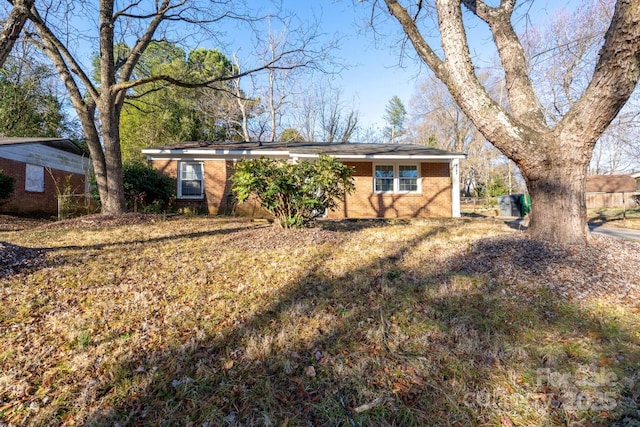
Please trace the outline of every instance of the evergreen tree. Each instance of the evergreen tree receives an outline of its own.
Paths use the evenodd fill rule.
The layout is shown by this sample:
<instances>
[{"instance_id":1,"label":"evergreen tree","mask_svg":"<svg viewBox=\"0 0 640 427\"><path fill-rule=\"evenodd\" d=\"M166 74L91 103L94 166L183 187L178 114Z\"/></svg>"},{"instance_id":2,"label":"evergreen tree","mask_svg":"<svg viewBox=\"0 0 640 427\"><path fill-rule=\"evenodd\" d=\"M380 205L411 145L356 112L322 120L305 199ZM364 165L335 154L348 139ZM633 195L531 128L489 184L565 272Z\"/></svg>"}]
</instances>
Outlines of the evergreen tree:
<instances>
[{"instance_id":1,"label":"evergreen tree","mask_svg":"<svg viewBox=\"0 0 640 427\"><path fill-rule=\"evenodd\" d=\"M407 114L406 108L400 98L394 95L386 106L384 119L389 124L385 129L385 135L391 143L396 143L398 138L407 133L404 125Z\"/></svg>"}]
</instances>

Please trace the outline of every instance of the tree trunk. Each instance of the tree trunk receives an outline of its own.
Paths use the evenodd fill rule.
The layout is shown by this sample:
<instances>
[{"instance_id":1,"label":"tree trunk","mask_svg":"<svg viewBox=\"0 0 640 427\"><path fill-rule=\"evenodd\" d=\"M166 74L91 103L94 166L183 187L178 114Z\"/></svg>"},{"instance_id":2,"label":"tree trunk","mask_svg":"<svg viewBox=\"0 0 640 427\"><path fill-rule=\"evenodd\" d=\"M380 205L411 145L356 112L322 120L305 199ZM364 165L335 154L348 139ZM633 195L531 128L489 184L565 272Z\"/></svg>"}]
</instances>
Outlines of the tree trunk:
<instances>
[{"instance_id":1,"label":"tree trunk","mask_svg":"<svg viewBox=\"0 0 640 427\"><path fill-rule=\"evenodd\" d=\"M532 174L524 173L527 185L531 198L531 209L529 226L528 230L532 238L556 242L564 245L581 244L587 244L589 239L589 233L586 221L587 217L585 195L587 163L578 167L568 161L564 163L556 162L541 168L538 172Z\"/></svg>"},{"instance_id":2,"label":"tree trunk","mask_svg":"<svg viewBox=\"0 0 640 427\"><path fill-rule=\"evenodd\" d=\"M104 189L101 188L100 195L102 207L101 213L104 215L119 215L126 212L126 204L124 195L122 163L119 130L119 115L112 100L107 97L101 101L100 116L102 129L106 175L106 185Z\"/></svg>"}]
</instances>

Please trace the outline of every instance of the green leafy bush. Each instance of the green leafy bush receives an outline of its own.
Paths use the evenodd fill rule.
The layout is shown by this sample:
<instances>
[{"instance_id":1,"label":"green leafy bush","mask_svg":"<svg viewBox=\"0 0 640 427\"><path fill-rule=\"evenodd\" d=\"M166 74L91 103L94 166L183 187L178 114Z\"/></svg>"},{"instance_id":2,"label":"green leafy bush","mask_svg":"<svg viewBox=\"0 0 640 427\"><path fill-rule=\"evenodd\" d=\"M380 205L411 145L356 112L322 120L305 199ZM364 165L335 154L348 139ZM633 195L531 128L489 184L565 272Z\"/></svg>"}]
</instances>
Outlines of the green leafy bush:
<instances>
[{"instance_id":1,"label":"green leafy bush","mask_svg":"<svg viewBox=\"0 0 640 427\"><path fill-rule=\"evenodd\" d=\"M123 176L125 196L129 209L135 211L142 210L146 212L162 212L168 210L175 199L176 187L176 183L174 179L151 167L142 163L131 163L123 165Z\"/></svg>"},{"instance_id":2,"label":"green leafy bush","mask_svg":"<svg viewBox=\"0 0 640 427\"><path fill-rule=\"evenodd\" d=\"M254 160L244 160L238 163L234 174L231 179L233 183L232 190L239 202L244 202L252 195L256 196L262 207L274 215L278 224L285 228L299 228L307 226L311 221L323 214L325 210L335 208L338 202L344 200L344 196L355 189L352 176L352 169L339 161L324 155L311 162L305 161L297 163L263 158Z\"/></svg>"},{"instance_id":3,"label":"green leafy bush","mask_svg":"<svg viewBox=\"0 0 640 427\"><path fill-rule=\"evenodd\" d=\"M8 175L4 174L2 170L0 170L0 201L6 200L6 199L10 198L14 191L15 180L16 179Z\"/></svg>"}]
</instances>

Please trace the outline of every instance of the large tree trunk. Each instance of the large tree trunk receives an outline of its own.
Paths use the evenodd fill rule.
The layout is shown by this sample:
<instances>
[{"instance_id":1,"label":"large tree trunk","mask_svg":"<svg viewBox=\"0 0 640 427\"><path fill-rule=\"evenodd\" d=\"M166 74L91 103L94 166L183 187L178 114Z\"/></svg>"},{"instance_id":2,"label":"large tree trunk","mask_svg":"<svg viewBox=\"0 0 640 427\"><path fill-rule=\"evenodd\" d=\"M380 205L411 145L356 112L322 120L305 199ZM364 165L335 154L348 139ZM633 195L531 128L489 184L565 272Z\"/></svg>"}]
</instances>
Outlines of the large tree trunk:
<instances>
[{"instance_id":1,"label":"large tree trunk","mask_svg":"<svg viewBox=\"0 0 640 427\"><path fill-rule=\"evenodd\" d=\"M105 215L118 215L126 212L126 205L123 184L123 176L119 129L119 115L112 99L105 96L101 101L100 116L102 131L102 142L104 146L104 157L106 173L106 186L100 193L102 208L101 213Z\"/></svg>"},{"instance_id":2,"label":"large tree trunk","mask_svg":"<svg viewBox=\"0 0 640 427\"><path fill-rule=\"evenodd\" d=\"M537 174L533 175L525 174L526 182L531 198L531 209L529 225L529 232L532 238L552 241L562 244L587 244L589 237L589 233L586 220L587 216L585 199L586 171L586 166L582 168L567 162L563 164L553 164L541 170L541 175Z\"/></svg>"},{"instance_id":3,"label":"large tree trunk","mask_svg":"<svg viewBox=\"0 0 640 427\"><path fill-rule=\"evenodd\" d=\"M537 144L547 154L532 161L519 163L531 197L531 207L529 231L532 238L552 241L562 244L588 244L590 234L588 229L585 193L586 185L586 178L594 143L586 143L573 135L556 136L553 132L551 135L540 139Z\"/></svg>"}]
</instances>

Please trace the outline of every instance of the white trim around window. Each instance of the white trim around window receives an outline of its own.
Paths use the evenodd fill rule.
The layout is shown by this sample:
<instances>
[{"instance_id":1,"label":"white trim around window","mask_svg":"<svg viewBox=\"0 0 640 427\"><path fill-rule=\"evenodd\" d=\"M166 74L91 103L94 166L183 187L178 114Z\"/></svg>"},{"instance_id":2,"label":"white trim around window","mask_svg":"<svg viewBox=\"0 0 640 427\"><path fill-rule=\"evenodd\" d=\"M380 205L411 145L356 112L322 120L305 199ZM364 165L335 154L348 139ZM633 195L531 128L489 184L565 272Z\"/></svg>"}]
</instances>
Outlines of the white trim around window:
<instances>
[{"instance_id":1,"label":"white trim around window","mask_svg":"<svg viewBox=\"0 0 640 427\"><path fill-rule=\"evenodd\" d=\"M373 165L373 189L374 193L421 193L420 164L412 163L381 163Z\"/></svg>"},{"instance_id":2,"label":"white trim around window","mask_svg":"<svg viewBox=\"0 0 640 427\"><path fill-rule=\"evenodd\" d=\"M178 186L177 191L179 199L200 199L204 198L204 162L179 162L178 179Z\"/></svg>"}]
</instances>

